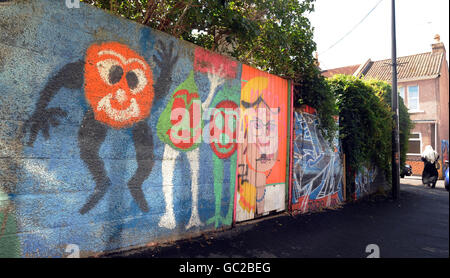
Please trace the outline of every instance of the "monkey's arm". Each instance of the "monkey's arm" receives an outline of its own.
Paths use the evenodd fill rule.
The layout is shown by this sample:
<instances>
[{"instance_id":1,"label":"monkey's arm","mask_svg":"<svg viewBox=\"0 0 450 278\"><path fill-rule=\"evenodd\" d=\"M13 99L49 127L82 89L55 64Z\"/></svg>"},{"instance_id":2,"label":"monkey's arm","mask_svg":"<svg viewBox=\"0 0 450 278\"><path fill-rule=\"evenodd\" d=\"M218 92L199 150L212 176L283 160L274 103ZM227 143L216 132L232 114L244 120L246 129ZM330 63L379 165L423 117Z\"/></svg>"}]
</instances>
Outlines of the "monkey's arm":
<instances>
[{"instance_id":1,"label":"monkey's arm","mask_svg":"<svg viewBox=\"0 0 450 278\"><path fill-rule=\"evenodd\" d=\"M178 59L178 54L173 56L173 40L170 44L168 48L160 41L158 41L159 49L157 50L158 56L154 54L154 59L155 63L159 66L160 70L160 74L157 80L154 85L154 90L155 94L154 101L156 101L164 96L169 93L170 86L172 82L172 78L171 77L173 69Z\"/></svg>"},{"instance_id":2,"label":"monkey's arm","mask_svg":"<svg viewBox=\"0 0 450 278\"><path fill-rule=\"evenodd\" d=\"M42 130L43 135L46 140L49 138L49 127L50 123L54 127L59 125L59 117L64 117L68 114L60 108L46 108L52 99L59 91L62 87L73 89L78 89L82 87L84 80L83 75L84 65L84 61L80 60L76 62L67 64L52 77L49 80L44 88L40 93L40 96L33 113L29 119L24 124L21 132L19 136L24 136L29 130L30 134L28 142L27 141L28 146L32 146L40 130Z\"/></svg>"}]
</instances>

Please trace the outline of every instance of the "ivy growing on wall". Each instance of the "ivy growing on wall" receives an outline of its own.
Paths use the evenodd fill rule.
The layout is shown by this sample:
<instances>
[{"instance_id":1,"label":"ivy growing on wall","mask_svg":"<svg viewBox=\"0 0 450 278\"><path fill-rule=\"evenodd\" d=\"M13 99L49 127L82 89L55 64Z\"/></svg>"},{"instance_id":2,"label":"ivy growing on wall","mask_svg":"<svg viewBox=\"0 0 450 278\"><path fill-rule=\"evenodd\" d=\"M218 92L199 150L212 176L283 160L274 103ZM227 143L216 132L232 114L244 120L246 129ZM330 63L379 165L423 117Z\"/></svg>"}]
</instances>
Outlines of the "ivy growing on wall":
<instances>
[{"instance_id":1,"label":"ivy growing on wall","mask_svg":"<svg viewBox=\"0 0 450 278\"><path fill-rule=\"evenodd\" d=\"M406 160L406 154L408 151L408 142L410 137L411 131L414 127L414 124L410 118L408 111L408 109L404 103L403 99L398 95L399 121L399 130L400 152L400 167L403 168L405 164ZM391 106L391 102L392 88L390 84L384 81L374 79L366 81L366 83L373 87L378 97L380 98L390 106Z\"/></svg>"},{"instance_id":2,"label":"ivy growing on wall","mask_svg":"<svg viewBox=\"0 0 450 278\"><path fill-rule=\"evenodd\" d=\"M376 165L380 170L384 172L388 181L391 180L391 160L392 146L391 139L393 123L391 110L388 103L383 99L384 95L377 91L371 82L365 81L352 76L342 75L337 75L327 80L330 88L337 100L337 106L339 113L339 132L343 151L346 155L346 173L348 177L353 177L358 170L363 166ZM347 188L351 188L352 178L347 179Z\"/></svg>"},{"instance_id":3,"label":"ivy growing on wall","mask_svg":"<svg viewBox=\"0 0 450 278\"><path fill-rule=\"evenodd\" d=\"M294 87L294 104L297 108L304 104L308 105L316 109L318 116L320 120L319 124L319 128L325 138L331 143L337 131L337 125L333 117L338 115L338 112L336 102L336 98L328 83L323 76L321 76L318 68L314 67L307 71L305 77L298 83Z\"/></svg>"}]
</instances>

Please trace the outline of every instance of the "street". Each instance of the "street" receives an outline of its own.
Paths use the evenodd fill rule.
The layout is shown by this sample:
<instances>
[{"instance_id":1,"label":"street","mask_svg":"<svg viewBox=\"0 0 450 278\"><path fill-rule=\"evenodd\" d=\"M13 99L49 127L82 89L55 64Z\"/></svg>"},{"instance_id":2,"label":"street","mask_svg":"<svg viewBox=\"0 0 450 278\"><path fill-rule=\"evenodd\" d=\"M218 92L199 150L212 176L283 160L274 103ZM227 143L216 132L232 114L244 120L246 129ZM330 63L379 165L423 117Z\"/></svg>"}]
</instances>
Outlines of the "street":
<instances>
[{"instance_id":1,"label":"street","mask_svg":"<svg viewBox=\"0 0 450 278\"><path fill-rule=\"evenodd\" d=\"M113 257L156 258L365 258L374 252L365 249L369 244L376 244L379 248L379 257L384 258L449 258L449 194L444 188L443 181L439 181L435 189L424 188L419 177L408 177L401 180L401 192L399 201L395 202L389 197L374 195L362 201L347 204L339 209L310 214L293 216L286 214L255 222L238 224L235 228L222 232L210 233L200 237L134 251L112 253L106 256Z\"/></svg>"}]
</instances>

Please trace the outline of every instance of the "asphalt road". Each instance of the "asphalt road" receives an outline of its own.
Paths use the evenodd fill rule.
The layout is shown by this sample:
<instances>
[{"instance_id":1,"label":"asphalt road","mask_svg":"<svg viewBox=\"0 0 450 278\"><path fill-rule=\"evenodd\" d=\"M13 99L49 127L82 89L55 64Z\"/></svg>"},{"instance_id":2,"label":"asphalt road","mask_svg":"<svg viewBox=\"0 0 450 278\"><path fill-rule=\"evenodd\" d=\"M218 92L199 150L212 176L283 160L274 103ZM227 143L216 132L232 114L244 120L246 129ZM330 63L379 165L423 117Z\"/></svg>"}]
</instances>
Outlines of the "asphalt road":
<instances>
[{"instance_id":1,"label":"asphalt road","mask_svg":"<svg viewBox=\"0 0 450 278\"><path fill-rule=\"evenodd\" d=\"M158 258L364 258L377 251L365 252L368 244L376 244L379 248L379 257L384 258L449 258L449 193L444 189L443 182L439 181L435 189L425 188L418 177L408 177L401 180L400 201L393 201L390 197L374 196L359 202L346 204L341 208L317 213L293 216L284 214L257 222L240 224L230 230L208 234L194 239L178 241L168 245L151 247L134 251L123 252L107 255L111 257Z\"/></svg>"}]
</instances>

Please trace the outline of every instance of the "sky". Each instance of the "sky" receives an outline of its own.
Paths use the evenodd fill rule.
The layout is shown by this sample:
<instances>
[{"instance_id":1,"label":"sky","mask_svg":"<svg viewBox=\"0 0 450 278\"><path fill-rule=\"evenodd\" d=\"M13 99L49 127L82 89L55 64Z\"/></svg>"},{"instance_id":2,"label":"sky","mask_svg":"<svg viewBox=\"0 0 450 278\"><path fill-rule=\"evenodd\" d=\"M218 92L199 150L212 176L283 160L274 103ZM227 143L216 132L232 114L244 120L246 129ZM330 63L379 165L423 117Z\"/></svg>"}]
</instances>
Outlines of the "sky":
<instances>
[{"instance_id":1,"label":"sky","mask_svg":"<svg viewBox=\"0 0 450 278\"><path fill-rule=\"evenodd\" d=\"M317 45L318 58L322 69L330 69L345 66L361 64L370 59L374 61L386 59L390 59L392 54L391 33L391 0L315 0L315 11L307 16L314 28L314 40ZM396 21L397 57L427 52L431 52L431 44L435 42L434 37L438 33L445 46L448 60L449 46L449 0L396 0ZM377 7L358 25L357 25L375 6ZM352 28L352 32L346 35Z\"/></svg>"}]
</instances>

